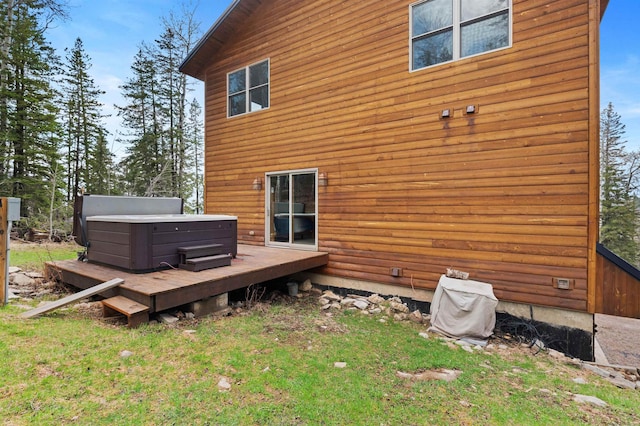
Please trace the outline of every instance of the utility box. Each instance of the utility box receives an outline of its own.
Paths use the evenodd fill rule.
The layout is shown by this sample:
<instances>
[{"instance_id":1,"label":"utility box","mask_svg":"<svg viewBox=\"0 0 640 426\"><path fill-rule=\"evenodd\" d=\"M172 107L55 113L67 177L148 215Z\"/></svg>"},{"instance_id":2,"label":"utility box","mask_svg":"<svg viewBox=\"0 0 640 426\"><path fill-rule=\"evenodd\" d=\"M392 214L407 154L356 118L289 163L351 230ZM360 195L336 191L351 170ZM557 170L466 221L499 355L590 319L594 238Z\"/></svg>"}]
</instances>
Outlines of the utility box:
<instances>
[{"instance_id":1,"label":"utility box","mask_svg":"<svg viewBox=\"0 0 640 426\"><path fill-rule=\"evenodd\" d=\"M8 197L6 199L8 204L7 215L6 220L11 222L20 220L21 199L19 198Z\"/></svg>"},{"instance_id":2,"label":"utility box","mask_svg":"<svg viewBox=\"0 0 640 426\"><path fill-rule=\"evenodd\" d=\"M9 274L8 275L10 256L10 247L9 247L12 222L20 220L20 207L21 201L19 198L5 197L0 197L0 304L4 305L7 303L9 292L8 286Z\"/></svg>"}]
</instances>

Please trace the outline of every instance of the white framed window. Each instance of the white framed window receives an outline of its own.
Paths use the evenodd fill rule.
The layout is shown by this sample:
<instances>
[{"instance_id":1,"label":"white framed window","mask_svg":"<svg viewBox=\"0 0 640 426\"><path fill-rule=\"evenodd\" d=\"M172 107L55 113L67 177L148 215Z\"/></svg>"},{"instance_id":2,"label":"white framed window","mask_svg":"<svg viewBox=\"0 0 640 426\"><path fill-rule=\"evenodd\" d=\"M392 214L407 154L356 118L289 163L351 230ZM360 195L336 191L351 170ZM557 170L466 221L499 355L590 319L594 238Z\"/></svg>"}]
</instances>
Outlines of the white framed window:
<instances>
[{"instance_id":1,"label":"white framed window","mask_svg":"<svg viewBox=\"0 0 640 426\"><path fill-rule=\"evenodd\" d=\"M227 91L228 103L227 107L228 117L234 116L265 109L269 107L269 102L270 64L268 59L267 59L229 73L227 75Z\"/></svg>"},{"instance_id":2,"label":"white framed window","mask_svg":"<svg viewBox=\"0 0 640 426\"><path fill-rule=\"evenodd\" d=\"M410 5L410 67L412 71L511 46L512 32L512 0L425 0Z\"/></svg>"}]
</instances>

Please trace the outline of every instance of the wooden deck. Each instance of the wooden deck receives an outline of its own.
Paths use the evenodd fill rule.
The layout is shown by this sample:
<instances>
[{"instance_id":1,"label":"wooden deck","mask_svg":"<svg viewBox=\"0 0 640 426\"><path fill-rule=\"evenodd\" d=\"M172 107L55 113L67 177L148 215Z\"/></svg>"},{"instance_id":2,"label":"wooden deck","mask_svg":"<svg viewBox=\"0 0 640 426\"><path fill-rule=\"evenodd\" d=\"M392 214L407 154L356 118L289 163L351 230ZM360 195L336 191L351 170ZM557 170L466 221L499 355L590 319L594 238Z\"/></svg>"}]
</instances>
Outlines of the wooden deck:
<instances>
[{"instance_id":1,"label":"wooden deck","mask_svg":"<svg viewBox=\"0 0 640 426\"><path fill-rule=\"evenodd\" d=\"M239 244L237 257L233 259L231 265L197 272L193 272L180 269L172 269L140 274L131 273L101 265L74 260L50 262L46 264L47 276L80 289L86 289L116 278L122 278L125 282L118 287L100 294L105 297L122 296L149 307L149 313L159 312L258 283L287 276L302 271L326 265L328 260L328 253L264 247Z\"/></svg>"}]
</instances>

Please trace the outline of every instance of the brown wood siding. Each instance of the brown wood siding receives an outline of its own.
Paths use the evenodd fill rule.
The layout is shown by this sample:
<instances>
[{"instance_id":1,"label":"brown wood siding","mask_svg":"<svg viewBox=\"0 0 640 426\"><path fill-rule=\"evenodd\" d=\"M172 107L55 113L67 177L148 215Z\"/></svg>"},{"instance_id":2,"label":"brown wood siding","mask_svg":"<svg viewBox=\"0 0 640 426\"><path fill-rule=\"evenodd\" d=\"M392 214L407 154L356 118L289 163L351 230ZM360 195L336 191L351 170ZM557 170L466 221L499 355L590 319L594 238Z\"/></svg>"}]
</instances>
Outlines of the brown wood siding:
<instances>
[{"instance_id":1,"label":"brown wood siding","mask_svg":"<svg viewBox=\"0 0 640 426\"><path fill-rule=\"evenodd\" d=\"M595 312L611 315L635 318L640 318L640 280L601 255L597 255L597 282L601 284L597 288Z\"/></svg>"},{"instance_id":2,"label":"brown wood siding","mask_svg":"<svg viewBox=\"0 0 640 426\"><path fill-rule=\"evenodd\" d=\"M589 152L590 85L589 0L539 1L513 0L513 47L413 72L409 72L409 1L361 2L318 1L299 3L265 0L214 58L206 74L206 212L238 215L238 241L264 245L264 191L252 191L252 181L268 172L316 167L327 174L330 185L319 189L319 248L331 254L325 274L432 290L447 266L469 271L474 279L492 283L498 299L581 310L587 310L587 279L590 173ZM266 58L271 59L270 109L231 118L226 117L226 73ZM552 277L575 279L575 289L559 290L552 286ZM452 119L440 120L440 112L447 107L455 110ZM391 266L404 268L402 278L390 277ZM464 116L463 111L471 103L479 108L477 114Z\"/></svg>"}]
</instances>

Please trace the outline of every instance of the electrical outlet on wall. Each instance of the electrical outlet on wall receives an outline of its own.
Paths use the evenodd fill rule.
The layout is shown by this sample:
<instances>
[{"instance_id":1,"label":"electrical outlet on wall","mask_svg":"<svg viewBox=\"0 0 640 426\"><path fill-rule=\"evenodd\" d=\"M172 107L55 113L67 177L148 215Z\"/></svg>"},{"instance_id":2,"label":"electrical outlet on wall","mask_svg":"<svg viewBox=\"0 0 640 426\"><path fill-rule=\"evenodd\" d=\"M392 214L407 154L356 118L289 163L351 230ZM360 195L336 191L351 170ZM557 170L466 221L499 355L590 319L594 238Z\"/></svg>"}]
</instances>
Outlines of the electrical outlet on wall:
<instances>
[{"instance_id":1,"label":"electrical outlet on wall","mask_svg":"<svg viewBox=\"0 0 640 426\"><path fill-rule=\"evenodd\" d=\"M390 269L390 275L393 277L402 277L402 268L397 267L393 267L391 268Z\"/></svg>"}]
</instances>

